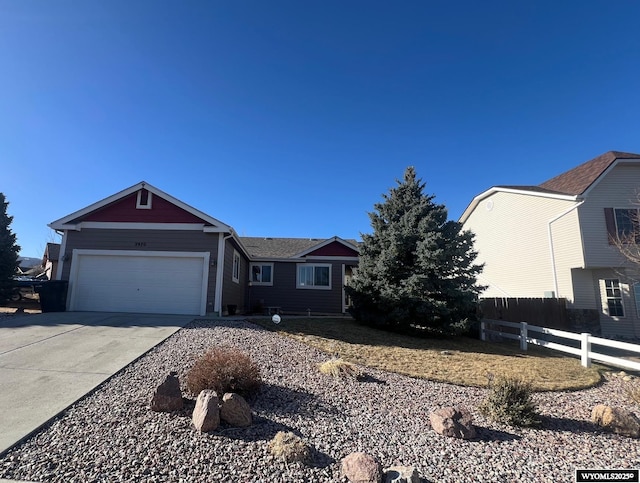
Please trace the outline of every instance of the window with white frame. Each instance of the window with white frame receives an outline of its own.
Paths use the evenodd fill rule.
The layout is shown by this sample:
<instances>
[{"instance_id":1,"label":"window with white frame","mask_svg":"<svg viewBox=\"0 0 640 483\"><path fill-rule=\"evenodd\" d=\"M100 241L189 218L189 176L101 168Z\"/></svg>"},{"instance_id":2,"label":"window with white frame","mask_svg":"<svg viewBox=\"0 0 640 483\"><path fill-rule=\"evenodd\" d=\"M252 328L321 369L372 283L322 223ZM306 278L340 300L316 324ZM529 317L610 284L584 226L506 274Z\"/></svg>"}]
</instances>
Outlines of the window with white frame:
<instances>
[{"instance_id":1,"label":"window with white frame","mask_svg":"<svg viewBox=\"0 0 640 483\"><path fill-rule=\"evenodd\" d=\"M136 209L152 209L152 193L145 189L142 189L137 192Z\"/></svg>"},{"instance_id":2,"label":"window with white frame","mask_svg":"<svg viewBox=\"0 0 640 483\"><path fill-rule=\"evenodd\" d=\"M607 312L609 316L624 317L624 309L622 301L622 293L619 280L617 279L605 279L604 282L606 301Z\"/></svg>"},{"instance_id":3,"label":"window with white frame","mask_svg":"<svg viewBox=\"0 0 640 483\"><path fill-rule=\"evenodd\" d=\"M257 285L273 285L273 263L252 263L250 266L250 272L251 280L252 284Z\"/></svg>"},{"instance_id":4,"label":"window with white frame","mask_svg":"<svg viewBox=\"0 0 640 483\"><path fill-rule=\"evenodd\" d=\"M239 283L240 273L240 263L241 261L239 253L235 250L234 249L233 256L232 281L238 283Z\"/></svg>"},{"instance_id":5,"label":"window with white frame","mask_svg":"<svg viewBox=\"0 0 640 483\"><path fill-rule=\"evenodd\" d=\"M298 264L297 269L297 280L296 287L306 289L331 289L331 264Z\"/></svg>"}]
</instances>

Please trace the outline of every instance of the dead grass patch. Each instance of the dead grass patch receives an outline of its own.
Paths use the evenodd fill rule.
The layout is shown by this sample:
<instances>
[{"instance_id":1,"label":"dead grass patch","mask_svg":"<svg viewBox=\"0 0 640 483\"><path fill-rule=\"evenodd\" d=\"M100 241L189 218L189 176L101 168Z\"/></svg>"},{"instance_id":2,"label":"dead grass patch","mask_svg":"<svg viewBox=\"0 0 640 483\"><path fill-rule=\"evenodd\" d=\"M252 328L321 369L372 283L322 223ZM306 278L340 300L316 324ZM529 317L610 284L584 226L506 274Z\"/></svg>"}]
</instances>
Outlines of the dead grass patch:
<instances>
[{"instance_id":1,"label":"dead grass patch","mask_svg":"<svg viewBox=\"0 0 640 483\"><path fill-rule=\"evenodd\" d=\"M629 384L625 390L630 400L638 404L640 404L640 383L635 383L633 384Z\"/></svg>"},{"instance_id":2,"label":"dead grass patch","mask_svg":"<svg viewBox=\"0 0 640 483\"><path fill-rule=\"evenodd\" d=\"M340 358L333 358L319 365L319 369L321 373L331 375L335 377L348 377L352 376L354 377L358 375L358 371L355 365Z\"/></svg>"},{"instance_id":3,"label":"dead grass patch","mask_svg":"<svg viewBox=\"0 0 640 483\"><path fill-rule=\"evenodd\" d=\"M485 387L488 373L507 378L518 378L529 382L534 391L565 390L575 390L590 387L600 382L603 367L595 365L590 368L581 367L579 359L565 356L559 352L533 346L523 353L515 342L486 342L466 337L434 338L418 338L375 329L357 324L352 318L340 318L283 318L283 323L277 326L265 319L252 319L253 322L330 354L338 354L341 359L356 364L415 377L461 385Z\"/></svg>"}]
</instances>

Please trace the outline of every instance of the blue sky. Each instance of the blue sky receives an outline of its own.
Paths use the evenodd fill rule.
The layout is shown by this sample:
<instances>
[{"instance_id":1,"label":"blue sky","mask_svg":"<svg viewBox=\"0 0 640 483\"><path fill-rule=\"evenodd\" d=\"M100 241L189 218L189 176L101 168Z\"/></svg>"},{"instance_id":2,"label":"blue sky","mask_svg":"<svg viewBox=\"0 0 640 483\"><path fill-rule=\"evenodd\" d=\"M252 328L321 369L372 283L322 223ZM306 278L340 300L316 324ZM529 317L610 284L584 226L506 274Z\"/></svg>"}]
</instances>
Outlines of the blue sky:
<instances>
[{"instance_id":1,"label":"blue sky","mask_svg":"<svg viewBox=\"0 0 640 483\"><path fill-rule=\"evenodd\" d=\"M537 184L609 150L640 152L640 37L637 32L640 2L623 0L612 2L417 1L413 2L342 1L96 1L0 0L0 191L6 195L23 256L41 256L47 241L57 241L47 224L143 180L230 225L245 236L358 238L371 230L367 214L411 164L426 184L426 191L448 207L450 217L456 219L475 195L498 184Z\"/></svg>"}]
</instances>

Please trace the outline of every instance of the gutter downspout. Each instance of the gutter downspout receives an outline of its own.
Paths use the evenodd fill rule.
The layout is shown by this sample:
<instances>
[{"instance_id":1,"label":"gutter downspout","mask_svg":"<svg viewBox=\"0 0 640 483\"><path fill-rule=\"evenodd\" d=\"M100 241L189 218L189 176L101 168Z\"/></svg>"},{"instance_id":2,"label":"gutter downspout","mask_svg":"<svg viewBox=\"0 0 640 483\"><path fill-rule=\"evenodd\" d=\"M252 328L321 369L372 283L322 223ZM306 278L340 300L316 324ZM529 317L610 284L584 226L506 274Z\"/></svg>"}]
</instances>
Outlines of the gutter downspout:
<instances>
[{"instance_id":1,"label":"gutter downspout","mask_svg":"<svg viewBox=\"0 0 640 483\"><path fill-rule=\"evenodd\" d=\"M216 283L214 307L214 312L217 312L220 318L222 315L222 304L223 274L224 266L225 244L226 240L232 237L233 233L223 237L223 233L219 233L218 246L218 250L216 266Z\"/></svg>"},{"instance_id":2,"label":"gutter downspout","mask_svg":"<svg viewBox=\"0 0 640 483\"><path fill-rule=\"evenodd\" d=\"M572 206L555 217L548 221L548 238L550 250L551 264L553 280L555 295L556 298L559 298L558 283L553 240L552 233L552 229L551 224L563 217L584 203L586 201L583 199L576 204Z\"/></svg>"}]
</instances>

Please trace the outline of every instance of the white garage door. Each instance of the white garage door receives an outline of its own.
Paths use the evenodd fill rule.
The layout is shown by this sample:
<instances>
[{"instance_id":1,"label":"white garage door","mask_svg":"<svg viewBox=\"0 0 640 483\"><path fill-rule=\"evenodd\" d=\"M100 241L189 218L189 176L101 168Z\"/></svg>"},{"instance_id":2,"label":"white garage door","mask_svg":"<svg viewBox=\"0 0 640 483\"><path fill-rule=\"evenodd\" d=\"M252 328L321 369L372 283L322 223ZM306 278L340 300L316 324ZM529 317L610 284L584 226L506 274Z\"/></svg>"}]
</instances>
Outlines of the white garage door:
<instances>
[{"instance_id":1,"label":"white garage door","mask_svg":"<svg viewBox=\"0 0 640 483\"><path fill-rule=\"evenodd\" d=\"M208 277L208 268L209 254L205 252L201 253L75 250L73 257L73 273L70 280L71 297L70 302L70 310L81 311L98 311L204 315L206 308L206 281Z\"/></svg>"}]
</instances>

